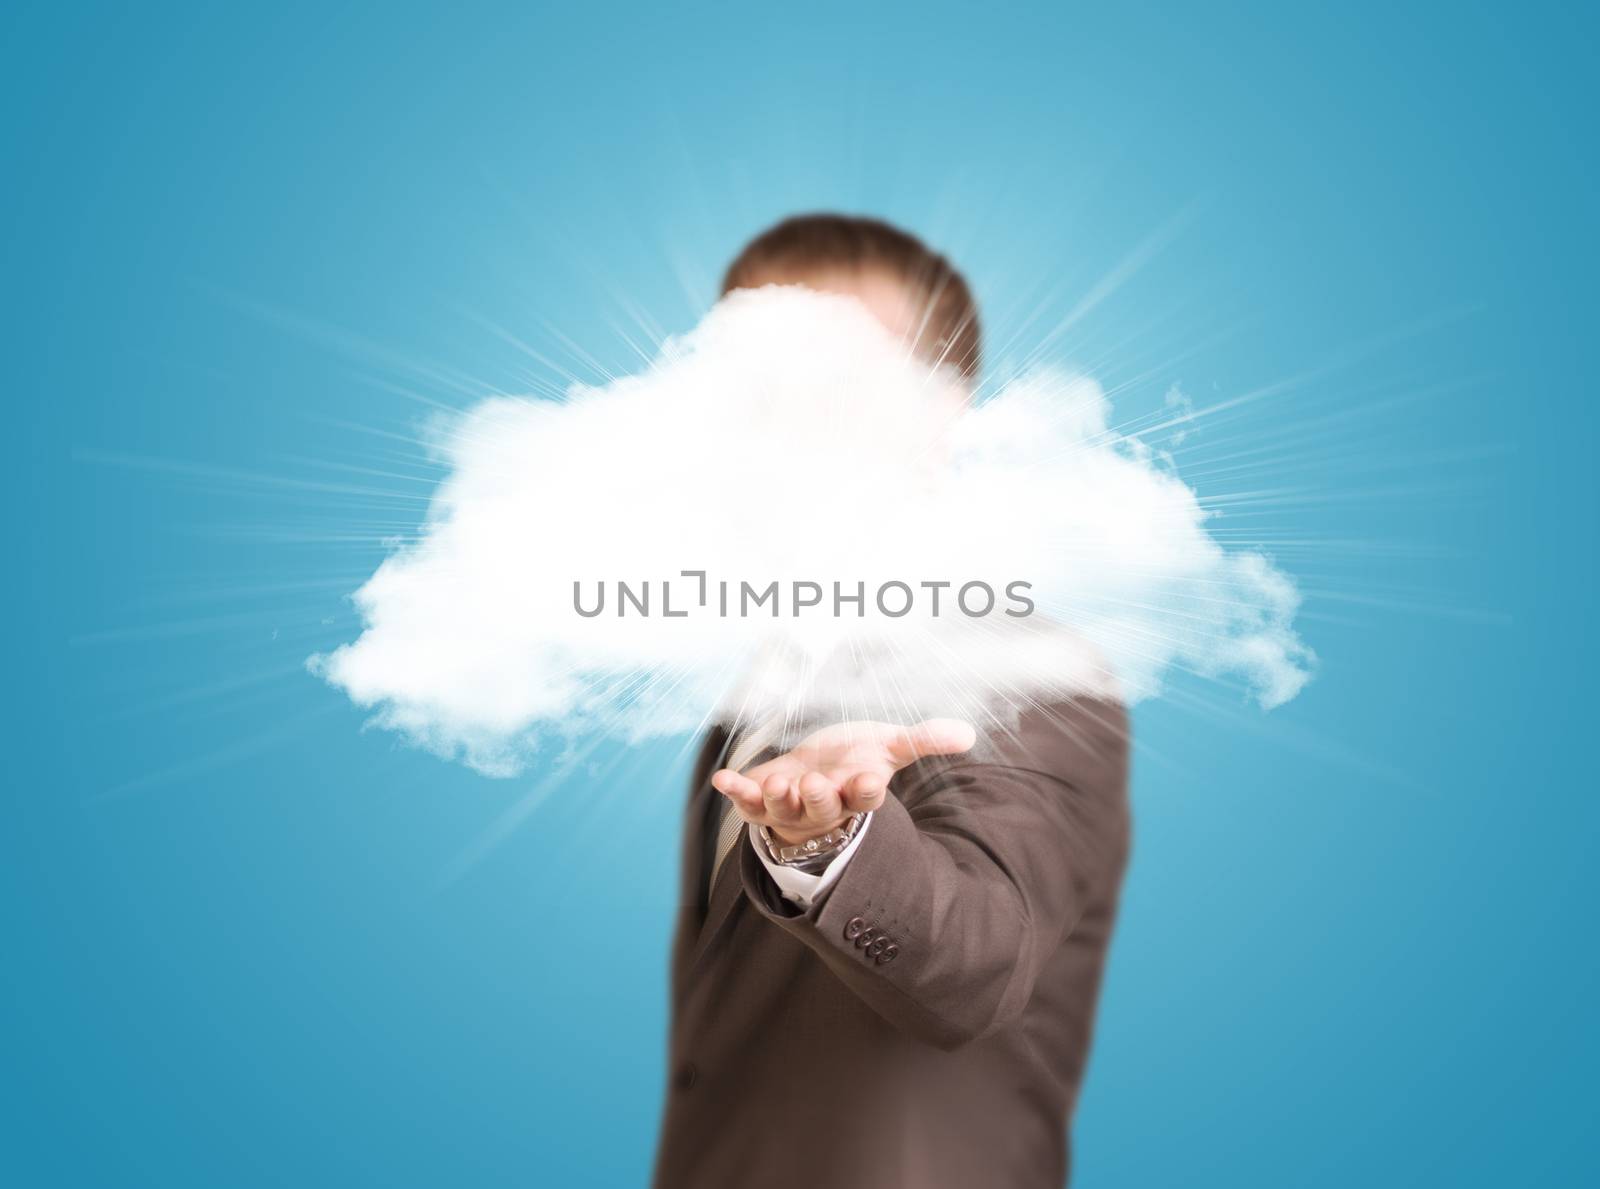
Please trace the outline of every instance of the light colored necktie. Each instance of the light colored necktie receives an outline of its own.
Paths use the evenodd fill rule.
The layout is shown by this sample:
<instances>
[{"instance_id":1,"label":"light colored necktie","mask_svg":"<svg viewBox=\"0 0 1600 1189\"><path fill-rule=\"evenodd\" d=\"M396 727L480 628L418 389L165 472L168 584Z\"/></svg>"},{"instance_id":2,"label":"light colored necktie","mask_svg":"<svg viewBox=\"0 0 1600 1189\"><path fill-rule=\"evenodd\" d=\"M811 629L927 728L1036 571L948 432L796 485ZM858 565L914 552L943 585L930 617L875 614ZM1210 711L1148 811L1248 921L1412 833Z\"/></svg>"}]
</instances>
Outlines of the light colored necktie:
<instances>
[{"instance_id":1,"label":"light colored necktie","mask_svg":"<svg viewBox=\"0 0 1600 1189\"><path fill-rule=\"evenodd\" d=\"M714 853L714 861L711 869L710 884L714 885L718 874L724 861L733 849L742 833L746 824L742 818L724 798L722 819L716 839Z\"/></svg>"}]
</instances>

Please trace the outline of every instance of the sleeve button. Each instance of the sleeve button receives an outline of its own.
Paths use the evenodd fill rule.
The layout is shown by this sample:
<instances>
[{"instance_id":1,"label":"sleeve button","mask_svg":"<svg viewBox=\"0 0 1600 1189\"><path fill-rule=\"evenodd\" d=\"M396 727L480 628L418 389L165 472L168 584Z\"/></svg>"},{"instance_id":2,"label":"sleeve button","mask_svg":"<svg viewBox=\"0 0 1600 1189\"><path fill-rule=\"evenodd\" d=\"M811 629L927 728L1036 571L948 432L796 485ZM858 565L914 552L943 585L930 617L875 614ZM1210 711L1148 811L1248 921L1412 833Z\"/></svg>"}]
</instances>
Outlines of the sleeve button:
<instances>
[{"instance_id":1,"label":"sleeve button","mask_svg":"<svg viewBox=\"0 0 1600 1189\"><path fill-rule=\"evenodd\" d=\"M866 923L862 917L857 916L851 918L844 927L844 936L846 940L854 941L864 932L867 927Z\"/></svg>"},{"instance_id":2,"label":"sleeve button","mask_svg":"<svg viewBox=\"0 0 1600 1189\"><path fill-rule=\"evenodd\" d=\"M880 965L884 965L894 960L899 952L899 948L897 944L891 942L880 952L875 957L876 964Z\"/></svg>"}]
</instances>

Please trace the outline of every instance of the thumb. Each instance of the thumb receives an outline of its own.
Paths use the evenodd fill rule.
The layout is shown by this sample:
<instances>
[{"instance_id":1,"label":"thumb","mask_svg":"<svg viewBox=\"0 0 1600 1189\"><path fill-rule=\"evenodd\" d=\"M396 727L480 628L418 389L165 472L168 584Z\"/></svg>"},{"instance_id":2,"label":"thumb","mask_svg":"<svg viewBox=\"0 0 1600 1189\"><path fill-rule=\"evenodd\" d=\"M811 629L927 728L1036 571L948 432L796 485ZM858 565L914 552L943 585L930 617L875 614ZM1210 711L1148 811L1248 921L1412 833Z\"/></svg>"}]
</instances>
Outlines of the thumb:
<instances>
[{"instance_id":1,"label":"thumb","mask_svg":"<svg viewBox=\"0 0 1600 1189\"><path fill-rule=\"evenodd\" d=\"M925 757L966 753L976 744L976 730L966 721L954 719L929 719L902 730L890 745L890 753L899 768Z\"/></svg>"}]
</instances>

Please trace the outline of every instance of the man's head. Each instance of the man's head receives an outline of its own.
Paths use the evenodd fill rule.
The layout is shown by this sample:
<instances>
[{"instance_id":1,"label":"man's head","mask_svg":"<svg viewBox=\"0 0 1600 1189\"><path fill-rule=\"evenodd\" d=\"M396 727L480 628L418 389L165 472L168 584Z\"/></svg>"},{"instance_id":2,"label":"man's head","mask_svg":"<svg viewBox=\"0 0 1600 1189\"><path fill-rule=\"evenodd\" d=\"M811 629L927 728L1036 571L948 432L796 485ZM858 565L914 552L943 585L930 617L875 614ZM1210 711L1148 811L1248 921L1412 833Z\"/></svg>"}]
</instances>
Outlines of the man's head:
<instances>
[{"instance_id":1,"label":"man's head","mask_svg":"<svg viewBox=\"0 0 1600 1189\"><path fill-rule=\"evenodd\" d=\"M877 219L831 214L793 216L773 226L748 243L726 271L721 292L773 284L801 284L821 291L856 296L888 329L913 344L918 355L931 364L949 364L975 384L982 359L978 310L966 281L948 261L913 236Z\"/></svg>"}]
</instances>

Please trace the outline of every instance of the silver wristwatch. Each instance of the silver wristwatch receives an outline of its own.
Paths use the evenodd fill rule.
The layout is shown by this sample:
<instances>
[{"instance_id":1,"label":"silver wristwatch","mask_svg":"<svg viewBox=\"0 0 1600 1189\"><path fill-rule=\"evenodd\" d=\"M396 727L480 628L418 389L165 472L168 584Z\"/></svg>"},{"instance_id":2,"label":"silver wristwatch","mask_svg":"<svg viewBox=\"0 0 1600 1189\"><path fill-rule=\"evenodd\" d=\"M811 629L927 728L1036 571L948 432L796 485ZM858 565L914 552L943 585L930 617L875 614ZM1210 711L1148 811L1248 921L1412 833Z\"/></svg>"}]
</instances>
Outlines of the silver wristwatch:
<instances>
[{"instance_id":1,"label":"silver wristwatch","mask_svg":"<svg viewBox=\"0 0 1600 1189\"><path fill-rule=\"evenodd\" d=\"M776 839L765 824L759 828L760 840L772 862L811 874L818 873L843 851L861 830L871 813L856 813L840 825L824 834L793 845L782 843Z\"/></svg>"}]
</instances>

